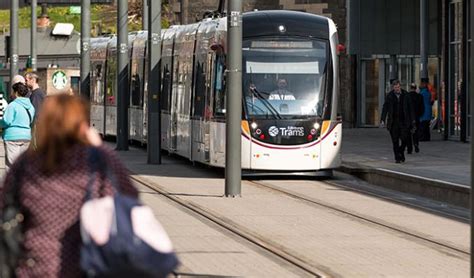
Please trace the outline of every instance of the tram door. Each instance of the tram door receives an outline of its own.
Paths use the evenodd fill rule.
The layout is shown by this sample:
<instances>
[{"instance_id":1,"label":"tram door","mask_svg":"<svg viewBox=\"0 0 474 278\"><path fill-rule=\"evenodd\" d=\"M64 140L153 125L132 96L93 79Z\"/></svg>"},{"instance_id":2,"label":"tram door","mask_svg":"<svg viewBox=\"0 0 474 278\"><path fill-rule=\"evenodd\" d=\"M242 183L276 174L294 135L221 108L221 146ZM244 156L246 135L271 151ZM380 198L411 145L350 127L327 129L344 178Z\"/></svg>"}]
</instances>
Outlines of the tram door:
<instances>
[{"instance_id":1,"label":"tram door","mask_svg":"<svg viewBox=\"0 0 474 278\"><path fill-rule=\"evenodd\" d=\"M210 163L210 143L211 139L210 130L211 128L210 123L213 113L212 105L213 101L212 94L213 88L212 83L213 85L213 66L214 62L213 53L208 53L207 56L206 85L205 103L204 114L204 137L203 139L204 143L205 161Z\"/></svg>"},{"instance_id":2,"label":"tram door","mask_svg":"<svg viewBox=\"0 0 474 278\"><path fill-rule=\"evenodd\" d=\"M169 150L173 152L177 150L178 124L178 103L180 94L179 92L182 88L182 84L180 83L179 68L180 64L177 56L175 56L174 61L175 65L173 67L174 72L173 77L172 91L171 95L170 114L170 121L169 146Z\"/></svg>"},{"instance_id":3,"label":"tram door","mask_svg":"<svg viewBox=\"0 0 474 278\"><path fill-rule=\"evenodd\" d=\"M194 97L193 121L192 119L193 125L192 132L193 136L192 151L192 160L203 162L209 162L209 148L210 138L209 109L210 105L209 98L210 90L209 85L210 75L205 73L209 72L206 53L198 55L195 70L195 84Z\"/></svg>"}]
</instances>

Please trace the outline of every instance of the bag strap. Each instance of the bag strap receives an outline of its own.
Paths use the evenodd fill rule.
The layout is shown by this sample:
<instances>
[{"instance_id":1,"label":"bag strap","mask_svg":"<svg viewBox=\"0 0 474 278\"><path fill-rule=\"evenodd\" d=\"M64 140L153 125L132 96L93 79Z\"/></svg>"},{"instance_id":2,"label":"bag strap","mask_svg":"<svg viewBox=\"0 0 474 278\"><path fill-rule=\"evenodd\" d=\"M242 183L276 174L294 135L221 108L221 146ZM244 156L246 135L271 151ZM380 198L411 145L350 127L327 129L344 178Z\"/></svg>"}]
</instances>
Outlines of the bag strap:
<instances>
[{"instance_id":1,"label":"bag strap","mask_svg":"<svg viewBox=\"0 0 474 278\"><path fill-rule=\"evenodd\" d=\"M90 169L89 180L86 189L85 201L90 200L92 197L92 187L96 178L96 175L101 172L100 169L102 163L100 163L100 154L97 148L93 147L90 147L87 152L89 169Z\"/></svg>"},{"instance_id":2,"label":"bag strap","mask_svg":"<svg viewBox=\"0 0 474 278\"><path fill-rule=\"evenodd\" d=\"M110 180L112 187L115 192L119 192L118 184L116 175L110 171L110 167L107 167L104 158L100 153L99 149L95 147L90 147L88 150L88 162L90 171L90 175L89 180L87 186L85 200L89 200L92 199L93 185L97 175L101 173L105 174L106 178Z\"/></svg>"},{"instance_id":3,"label":"bag strap","mask_svg":"<svg viewBox=\"0 0 474 278\"><path fill-rule=\"evenodd\" d=\"M22 106L26 111L28 115L29 119L30 126L32 123L32 117L30 112L26 107Z\"/></svg>"}]
</instances>

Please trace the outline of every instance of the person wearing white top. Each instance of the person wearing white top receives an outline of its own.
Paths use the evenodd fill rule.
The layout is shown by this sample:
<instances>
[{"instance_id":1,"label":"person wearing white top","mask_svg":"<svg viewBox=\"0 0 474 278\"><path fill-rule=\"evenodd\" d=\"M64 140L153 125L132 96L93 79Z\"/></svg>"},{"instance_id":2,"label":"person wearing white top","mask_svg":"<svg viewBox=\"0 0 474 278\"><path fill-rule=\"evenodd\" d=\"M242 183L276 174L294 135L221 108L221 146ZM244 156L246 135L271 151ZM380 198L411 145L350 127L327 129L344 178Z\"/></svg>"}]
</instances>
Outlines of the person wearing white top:
<instances>
[{"instance_id":1,"label":"person wearing white top","mask_svg":"<svg viewBox=\"0 0 474 278\"><path fill-rule=\"evenodd\" d=\"M282 78L280 78L277 83L278 89L274 91L271 92L269 96L269 100L296 100L296 99L292 92L288 91L287 88L287 83L286 79Z\"/></svg>"}]
</instances>

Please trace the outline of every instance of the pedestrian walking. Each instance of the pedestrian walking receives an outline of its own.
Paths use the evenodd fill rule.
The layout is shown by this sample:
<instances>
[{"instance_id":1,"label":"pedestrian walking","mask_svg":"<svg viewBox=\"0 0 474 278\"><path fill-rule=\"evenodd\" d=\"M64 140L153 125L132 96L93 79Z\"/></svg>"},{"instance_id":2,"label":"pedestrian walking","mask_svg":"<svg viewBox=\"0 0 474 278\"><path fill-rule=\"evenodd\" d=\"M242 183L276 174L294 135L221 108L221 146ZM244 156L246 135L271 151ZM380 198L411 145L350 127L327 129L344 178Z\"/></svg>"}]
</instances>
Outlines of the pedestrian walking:
<instances>
[{"instance_id":1,"label":"pedestrian walking","mask_svg":"<svg viewBox=\"0 0 474 278\"><path fill-rule=\"evenodd\" d=\"M26 85L26 81L24 77L21 75L15 75L13 78L11 84L13 89L13 85L18 84L16 83L21 83L25 85ZM16 95L14 91L12 90L10 93L9 100L12 101L16 98ZM29 95L28 96L29 98Z\"/></svg>"},{"instance_id":2,"label":"pedestrian walking","mask_svg":"<svg viewBox=\"0 0 474 278\"><path fill-rule=\"evenodd\" d=\"M25 74L26 85L30 88L31 92L30 96L29 97L36 111L37 115L39 115L41 107L42 104L46 95L45 93L40 87L38 83L39 82L39 78L37 74L33 72L29 72Z\"/></svg>"},{"instance_id":3,"label":"pedestrian walking","mask_svg":"<svg viewBox=\"0 0 474 278\"><path fill-rule=\"evenodd\" d=\"M100 138L89 126L89 104L78 97L61 94L45 98L41 113L37 120L37 147L26 152L14 163L7 175L3 187L0 187L0 216L3 212L5 195L13 189L18 189L20 211L25 212L23 226L23 252L14 270L16 277L87 277L81 272L80 261L81 236L79 221L79 213L84 201L90 176L88 153L92 145L100 145ZM96 148L111 175L97 174L91 187L93 196L108 196L113 194L112 182L108 176L115 176L114 183L122 194L137 197L138 191L131 183L127 171L113 151L103 145Z\"/></svg>"},{"instance_id":4,"label":"pedestrian walking","mask_svg":"<svg viewBox=\"0 0 474 278\"><path fill-rule=\"evenodd\" d=\"M28 149L31 139L31 126L35 113L35 109L27 96L29 92L27 86L20 82L18 82L12 86L13 92L16 97L8 106L5 112L1 123L4 130L3 132L3 136L5 151L5 168L7 172L19 156Z\"/></svg>"},{"instance_id":5,"label":"pedestrian walking","mask_svg":"<svg viewBox=\"0 0 474 278\"><path fill-rule=\"evenodd\" d=\"M420 141L430 141L431 138L430 133L430 125L432 117L432 95L429 90L428 87L428 83L423 81L422 81L420 85L420 93L423 98L424 110L423 114L420 118L421 133L420 134Z\"/></svg>"},{"instance_id":6,"label":"pedestrian walking","mask_svg":"<svg viewBox=\"0 0 474 278\"><path fill-rule=\"evenodd\" d=\"M392 89L387 96L384 103L381 118L381 127L386 126L391 136L394 154L396 163L400 163L405 161L405 156L404 154L410 130L414 127L414 121L415 115L406 91L402 90L398 80L394 80L392 83Z\"/></svg>"},{"instance_id":7,"label":"pedestrian walking","mask_svg":"<svg viewBox=\"0 0 474 278\"><path fill-rule=\"evenodd\" d=\"M414 82L410 86L410 91L408 94L410 101L412 108L413 106L415 117L415 125L409 135L407 145L407 153L410 154L413 152L413 146L416 153L420 152L419 143L419 139L421 132L420 121L420 117L423 115L424 109L423 97L417 91L417 86Z\"/></svg>"}]
</instances>

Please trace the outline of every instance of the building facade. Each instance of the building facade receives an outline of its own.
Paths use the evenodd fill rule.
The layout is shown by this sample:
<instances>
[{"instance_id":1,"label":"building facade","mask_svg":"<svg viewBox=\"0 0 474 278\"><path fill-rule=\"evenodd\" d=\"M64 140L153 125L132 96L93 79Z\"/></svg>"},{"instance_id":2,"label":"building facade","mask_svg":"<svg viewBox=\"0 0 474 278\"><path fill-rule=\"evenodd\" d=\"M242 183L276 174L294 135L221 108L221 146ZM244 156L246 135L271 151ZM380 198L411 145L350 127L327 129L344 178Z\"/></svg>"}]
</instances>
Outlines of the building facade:
<instances>
[{"instance_id":1,"label":"building facade","mask_svg":"<svg viewBox=\"0 0 474 278\"><path fill-rule=\"evenodd\" d=\"M443 113L442 118L445 125L444 134L446 139L452 139L464 141L468 141L471 137L470 122L471 124L471 111L470 102L471 94L469 89L472 81L468 78L470 73L469 60L471 54L470 47L471 49L470 21L472 0L443 0L443 42L443 85L440 96L444 103L442 110Z\"/></svg>"}]
</instances>

